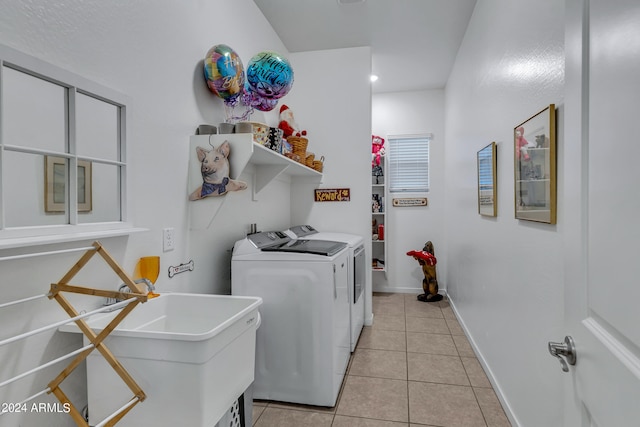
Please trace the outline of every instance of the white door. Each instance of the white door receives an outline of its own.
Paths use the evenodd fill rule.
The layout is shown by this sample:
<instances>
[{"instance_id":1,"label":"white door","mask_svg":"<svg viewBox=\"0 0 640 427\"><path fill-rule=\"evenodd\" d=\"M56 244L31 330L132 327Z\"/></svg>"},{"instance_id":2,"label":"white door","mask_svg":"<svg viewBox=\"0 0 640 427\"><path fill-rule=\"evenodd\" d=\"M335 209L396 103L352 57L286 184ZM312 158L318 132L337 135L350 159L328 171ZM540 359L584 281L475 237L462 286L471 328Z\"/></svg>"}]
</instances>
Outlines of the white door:
<instances>
[{"instance_id":1,"label":"white door","mask_svg":"<svg viewBox=\"0 0 640 427\"><path fill-rule=\"evenodd\" d=\"M640 426L640 135L640 0L567 0L567 93L565 113L565 127L566 206L565 219L567 231L565 282L566 333L574 338L577 359L566 378L565 426ZM558 364L558 375L563 374Z\"/></svg>"}]
</instances>

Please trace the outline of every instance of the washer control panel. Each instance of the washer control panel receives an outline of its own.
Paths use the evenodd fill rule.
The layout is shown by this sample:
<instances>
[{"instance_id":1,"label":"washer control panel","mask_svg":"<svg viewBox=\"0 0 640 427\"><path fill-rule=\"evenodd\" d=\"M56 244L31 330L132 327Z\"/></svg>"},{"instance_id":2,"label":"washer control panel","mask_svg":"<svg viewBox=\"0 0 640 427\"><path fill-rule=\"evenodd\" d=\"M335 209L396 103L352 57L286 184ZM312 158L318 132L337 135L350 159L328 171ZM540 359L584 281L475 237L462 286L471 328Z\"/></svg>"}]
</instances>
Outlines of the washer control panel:
<instances>
[{"instance_id":1,"label":"washer control panel","mask_svg":"<svg viewBox=\"0 0 640 427\"><path fill-rule=\"evenodd\" d=\"M310 225L299 225L297 226L291 227L290 230L298 237L303 237L309 235L318 233L317 230Z\"/></svg>"},{"instance_id":2,"label":"washer control panel","mask_svg":"<svg viewBox=\"0 0 640 427\"><path fill-rule=\"evenodd\" d=\"M280 245L289 242L291 238L281 231L267 231L265 232L261 232L250 235L246 237L251 241L253 245L260 249L266 247L276 245Z\"/></svg>"}]
</instances>

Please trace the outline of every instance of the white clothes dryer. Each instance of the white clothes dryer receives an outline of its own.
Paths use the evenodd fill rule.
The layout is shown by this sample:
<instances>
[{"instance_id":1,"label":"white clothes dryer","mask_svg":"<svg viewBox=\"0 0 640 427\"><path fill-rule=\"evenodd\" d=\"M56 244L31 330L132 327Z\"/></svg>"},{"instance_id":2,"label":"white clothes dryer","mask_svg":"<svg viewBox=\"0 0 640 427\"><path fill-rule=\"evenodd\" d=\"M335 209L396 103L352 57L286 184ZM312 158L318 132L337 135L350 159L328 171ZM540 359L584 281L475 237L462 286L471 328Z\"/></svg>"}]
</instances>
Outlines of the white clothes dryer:
<instances>
[{"instance_id":1,"label":"white clothes dryer","mask_svg":"<svg viewBox=\"0 0 640 427\"><path fill-rule=\"evenodd\" d=\"M347 244L349 249L349 267L348 271L349 281L350 329L350 352L354 351L364 325L365 312L366 264L364 246L364 237L354 234L335 232L318 232L315 228L310 225L299 225L289 228L286 232L291 238L314 240L325 240L343 242Z\"/></svg>"},{"instance_id":2,"label":"white clothes dryer","mask_svg":"<svg viewBox=\"0 0 640 427\"><path fill-rule=\"evenodd\" d=\"M232 258L232 295L260 296L264 303L259 307L262 323L257 332L255 378L253 392L253 398L330 407L334 406L345 374L350 354L348 279L348 248L344 242L316 240L292 239L281 231L252 234L235 243Z\"/></svg>"}]
</instances>

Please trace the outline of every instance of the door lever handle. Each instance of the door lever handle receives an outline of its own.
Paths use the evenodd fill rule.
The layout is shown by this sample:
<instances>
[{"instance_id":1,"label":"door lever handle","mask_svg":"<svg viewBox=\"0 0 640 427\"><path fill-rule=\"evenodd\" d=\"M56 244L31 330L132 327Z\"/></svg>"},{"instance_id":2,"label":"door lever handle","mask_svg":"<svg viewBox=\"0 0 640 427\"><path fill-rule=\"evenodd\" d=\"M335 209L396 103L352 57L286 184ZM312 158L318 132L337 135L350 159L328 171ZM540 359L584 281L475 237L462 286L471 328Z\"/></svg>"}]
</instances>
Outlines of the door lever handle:
<instances>
[{"instance_id":1,"label":"door lever handle","mask_svg":"<svg viewBox=\"0 0 640 427\"><path fill-rule=\"evenodd\" d=\"M550 354L555 357L559 360L562 366L562 370L565 372L569 372L568 364L572 365L576 365L576 354L575 345L573 340L571 336L565 336L564 342L560 343L556 342L548 342L548 349Z\"/></svg>"}]
</instances>

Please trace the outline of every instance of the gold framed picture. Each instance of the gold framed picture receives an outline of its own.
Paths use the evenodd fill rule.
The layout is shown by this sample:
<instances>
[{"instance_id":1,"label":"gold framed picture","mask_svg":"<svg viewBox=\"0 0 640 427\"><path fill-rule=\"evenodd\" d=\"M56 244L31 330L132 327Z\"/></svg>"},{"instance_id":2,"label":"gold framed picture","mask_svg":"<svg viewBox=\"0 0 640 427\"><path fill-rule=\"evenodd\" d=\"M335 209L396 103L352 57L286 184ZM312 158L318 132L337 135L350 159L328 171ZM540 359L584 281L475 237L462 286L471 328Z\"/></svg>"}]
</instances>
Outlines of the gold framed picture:
<instances>
[{"instance_id":1,"label":"gold framed picture","mask_svg":"<svg viewBox=\"0 0 640 427\"><path fill-rule=\"evenodd\" d=\"M50 156L45 156L45 212L53 213L66 211L66 207L67 159L62 157ZM78 160L77 173L77 206L78 212L90 212L92 209L92 165L90 161Z\"/></svg>"},{"instance_id":2,"label":"gold framed picture","mask_svg":"<svg viewBox=\"0 0 640 427\"><path fill-rule=\"evenodd\" d=\"M496 155L496 143L493 142L477 152L478 192L478 214L486 216L497 216L497 179L496 166L497 162Z\"/></svg>"},{"instance_id":3,"label":"gold framed picture","mask_svg":"<svg viewBox=\"0 0 640 427\"><path fill-rule=\"evenodd\" d=\"M515 169L514 173L515 195L515 218L551 224L556 224L556 122L555 105L551 104L529 119L514 128L514 159Z\"/></svg>"}]
</instances>

